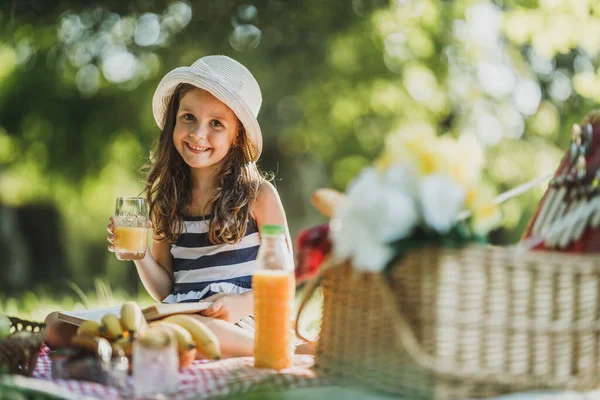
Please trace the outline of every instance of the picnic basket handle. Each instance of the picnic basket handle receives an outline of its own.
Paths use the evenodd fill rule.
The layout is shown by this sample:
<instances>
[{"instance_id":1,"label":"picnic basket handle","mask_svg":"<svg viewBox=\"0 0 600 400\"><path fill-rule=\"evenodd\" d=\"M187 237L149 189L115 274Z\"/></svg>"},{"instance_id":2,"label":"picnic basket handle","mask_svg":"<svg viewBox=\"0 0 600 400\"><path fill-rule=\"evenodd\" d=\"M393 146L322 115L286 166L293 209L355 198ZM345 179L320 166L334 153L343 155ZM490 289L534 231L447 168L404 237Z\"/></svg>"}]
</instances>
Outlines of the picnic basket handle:
<instances>
[{"instance_id":1,"label":"picnic basket handle","mask_svg":"<svg viewBox=\"0 0 600 400\"><path fill-rule=\"evenodd\" d=\"M303 340L312 343L316 341L306 338L305 335L300 332L299 325L299 321L304 308L316 290L319 286L321 282L323 274L327 271L337 266L337 263L333 261L333 256L328 256L323 262L316 276L308 282L299 305L296 316L294 324L295 330L296 335Z\"/></svg>"},{"instance_id":2,"label":"picnic basket handle","mask_svg":"<svg viewBox=\"0 0 600 400\"><path fill-rule=\"evenodd\" d=\"M321 188L314 191L311 197L311 203L316 210L329 219L333 217L335 211L346 198L345 194L333 189L327 188ZM302 312L308 301L319 285L321 281L323 273L337 265L333 260L333 256L328 256L324 260L315 277L308 282L298 309L294 325L296 335L307 342L313 343L316 340L308 340L299 330L299 322Z\"/></svg>"}]
</instances>

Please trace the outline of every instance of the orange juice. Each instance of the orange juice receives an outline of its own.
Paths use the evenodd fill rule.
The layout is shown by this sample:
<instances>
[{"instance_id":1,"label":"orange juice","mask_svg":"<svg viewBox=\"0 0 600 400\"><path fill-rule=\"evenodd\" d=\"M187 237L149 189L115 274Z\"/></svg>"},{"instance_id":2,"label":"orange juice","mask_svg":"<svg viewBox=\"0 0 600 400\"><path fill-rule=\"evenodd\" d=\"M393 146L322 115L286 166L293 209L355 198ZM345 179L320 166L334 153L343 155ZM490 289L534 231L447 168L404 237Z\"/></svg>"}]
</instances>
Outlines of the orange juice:
<instances>
[{"instance_id":1,"label":"orange juice","mask_svg":"<svg viewBox=\"0 0 600 400\"><path fill-rule=\"evenodd\" d=\"M292 366L292 357L294 349L292 325L293 321L295 286L295 281L293 272L282 270L265 270L257 270L253 275L254 309L254 316L256 328L255 341L255 367L263 368L284 369Z\"/></svg>"},{"instance_id":2,"label":"orange juice","mask_svg":"<svg viewBox=\"0 0 600 400\"><path fill-rule=\"evenodd\" d=\"M116 248L116 255L119 260L138 260L144 258L146 252L148 241L148 229L139 227L115 227L114 233L115 235L115 239L114 243Z\"/></svg>"}]
</instances>

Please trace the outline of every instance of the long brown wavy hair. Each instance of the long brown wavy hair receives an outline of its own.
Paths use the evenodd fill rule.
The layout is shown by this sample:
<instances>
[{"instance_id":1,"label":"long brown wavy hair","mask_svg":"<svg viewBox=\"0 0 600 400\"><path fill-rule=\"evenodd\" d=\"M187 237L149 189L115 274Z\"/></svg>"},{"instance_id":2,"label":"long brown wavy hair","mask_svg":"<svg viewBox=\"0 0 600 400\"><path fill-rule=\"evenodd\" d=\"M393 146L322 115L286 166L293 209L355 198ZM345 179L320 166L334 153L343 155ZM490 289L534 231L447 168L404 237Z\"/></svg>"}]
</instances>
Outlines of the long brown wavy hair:
<instances>
[{"instance_id":1,"label":"long brown wavy hair","mask_svg":"<svg viewBox=\"0 0 600 400\"><path fill-rule=\"evenodd\" d=\"M180 102L184 95L196 87L188 84L179 84L171 98L165 118L163 129L148 162L142 168L142 172L147 171L145 190L153 223L154 234L174 243L184 230L183 217L191 206L192 198L190 168L181 157L173 143L173 133ZM213 244L235 243L242 239L246 232L247 223L249 219L251 206L256 198L261 185L266 179L259 171L256 165L249 157L249 145L244 126L238 121L238 129L237 136L224 159L218 173L215 193L207 203L207 209L211 209L212 218L210 222L208 237Z\"/></svg>"}]
</instances>

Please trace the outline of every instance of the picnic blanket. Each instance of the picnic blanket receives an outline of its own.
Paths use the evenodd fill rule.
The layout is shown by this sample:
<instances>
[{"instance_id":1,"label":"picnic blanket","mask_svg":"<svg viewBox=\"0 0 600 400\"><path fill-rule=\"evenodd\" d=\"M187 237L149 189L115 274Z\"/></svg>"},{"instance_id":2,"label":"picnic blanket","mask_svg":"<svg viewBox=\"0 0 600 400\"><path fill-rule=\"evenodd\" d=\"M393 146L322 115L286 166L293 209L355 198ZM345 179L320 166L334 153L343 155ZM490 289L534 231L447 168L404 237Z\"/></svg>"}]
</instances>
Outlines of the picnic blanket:
<instances>
[{"instance_id":1,"label":"picnic blanket","mask_svg":"<svg viewBox=\"0 0 600 400\"><path fill-rule=\"evenodd\" d=\"M274 391L321 386L326 384L325 379L316 375L310 368L314 361L313 357L308 355L294 355L294 367L281 371L253 368L253 357L234 358L217 361L197 360L191 365L182 369L179 375L179 389L177 393L168 397L175 399L204 399L245 394L260 391ZM37 364L32 376L39 380L50 381L56 386L69 392L75 398L120 399L134 395L132 377L127 378L126 387L121 391L117 388L96 383L84 381L59 379L51 379L51 361L49 357L50 349L44 345L40 352Z\"/></svg>"},{"instance_id":2,"label":"picnic blanket","mask_svg":"<svg viewBox=\"0 0 600 400\"><path fill-rule=\"evenodd\" d=\"M198 360L192 365L181 370L179 381L179 391L168 398L179 399L200 399L241 396L247 394L297 389L294 399L303 398L328 399L332 398L385 400L399 397L387 396L382 393L375 393L354 387L341 387L330 381L316 375L310 368L313 364L312 356L296 355L294 362L294 367L280 372L253 368L253 358L228 359L215 362ZM73 400L101 399L117 399L132 398L133 384L130 376L124 392L112 387L86 381L51 379L51 364L48 347L43 347L40 353L38 363L31 379L16 375L11 376L11 387L20 387L49 394L53 398ZM600 390L583 393L569 391L557 392L540 392L518 393L497 397L493 400L600 400Z\"/></svg>"}]
</instances>

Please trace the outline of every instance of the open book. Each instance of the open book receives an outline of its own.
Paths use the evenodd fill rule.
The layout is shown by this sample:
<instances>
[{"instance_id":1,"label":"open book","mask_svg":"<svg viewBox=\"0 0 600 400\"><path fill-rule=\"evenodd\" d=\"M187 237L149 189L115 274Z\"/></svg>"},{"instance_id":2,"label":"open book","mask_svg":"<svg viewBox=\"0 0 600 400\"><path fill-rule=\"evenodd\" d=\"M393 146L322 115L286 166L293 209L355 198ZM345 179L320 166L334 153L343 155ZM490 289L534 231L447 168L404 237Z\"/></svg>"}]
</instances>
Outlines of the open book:
<instances>
[{"instance_id":1,"label":"open book","mask_svg":"<svg viewBox=\"0 0 600 400\"><path fill-rule=\"evenodd\" d=\"M144 315L147 321L157 320L173 314L192 313L198 313L204 310L210 306L213 302L196 302L194 303L187 303L165 304L160 303L154 304L142 309ZM104 315L111 313L120 318L120 306L109 307L77 311L63 311L58 313L58 319L75 325L79 325L86 320L92 320L100 323Z\"/></svg>"}]
</instances>

